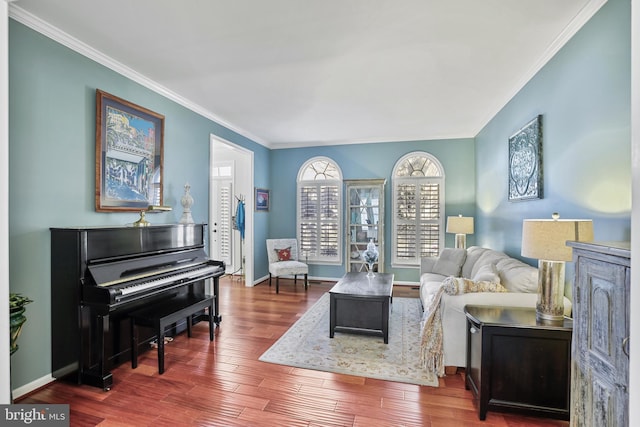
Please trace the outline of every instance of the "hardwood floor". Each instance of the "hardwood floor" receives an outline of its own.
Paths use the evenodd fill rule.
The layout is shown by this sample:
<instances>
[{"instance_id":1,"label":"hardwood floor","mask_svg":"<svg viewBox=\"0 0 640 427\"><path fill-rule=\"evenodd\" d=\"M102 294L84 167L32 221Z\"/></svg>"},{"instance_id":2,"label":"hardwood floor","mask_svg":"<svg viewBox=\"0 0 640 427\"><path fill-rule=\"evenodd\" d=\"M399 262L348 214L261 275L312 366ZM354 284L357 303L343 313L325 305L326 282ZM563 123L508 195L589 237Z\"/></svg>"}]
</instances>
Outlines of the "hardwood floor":
<instances>
[{"instance_id":1,"label":"hardwood floor","mask_svg":"<svg viewBox=\"0 0 640 427\"><path fill-rule=\"evenodd\" d=\"M124 363L113 370L114 385L111 391L57 381L21 399L17 403L70 403L71 426L176 426L181 425L220 426L381 426L567 426L568 422L489 412L486 421L479 421L470 392L464 389L463 373L440 378L440 388L426 387L302 369L261 362L257 359L333 284L312 282L306 293L300 280L295 288L292 280L281 280L280 294L275 295L275 284L270 289L266 282L249 289L236 278L224 277L220 283L220 305L223 318L214 341L209 341L207 323L201 322L194 326L191 340L183 332L165 347L165 374L159 375L157 369L157 352L148 351L140 355L138 369L131 369L130 363ZM413 288L395 286L394 296L417 297L417 291Z\"/></svg>"}]
</instances>

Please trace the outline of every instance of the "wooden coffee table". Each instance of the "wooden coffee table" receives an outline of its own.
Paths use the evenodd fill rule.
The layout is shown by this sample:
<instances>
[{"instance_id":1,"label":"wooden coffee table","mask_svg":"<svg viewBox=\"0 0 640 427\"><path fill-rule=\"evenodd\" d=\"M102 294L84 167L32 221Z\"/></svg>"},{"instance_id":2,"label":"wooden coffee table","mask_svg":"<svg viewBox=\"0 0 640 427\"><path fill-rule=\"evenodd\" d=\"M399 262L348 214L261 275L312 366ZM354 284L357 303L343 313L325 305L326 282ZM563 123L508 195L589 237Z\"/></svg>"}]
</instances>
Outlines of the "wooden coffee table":
<instances>
[{"instance_id":1,"label":"wooden coffee table","mask_svg":"<svg viewBox=\"0 0 640 427\"><path fill-rule=\"evenodd\" d=\"M375 273L373 277L367 277L367 273L359 273L351 272L342 277L330 291L330 338L334 337L334 331L374 335L382 336L386 345L388 341L388 332L389 317L392 301L393 279L394 275L390 273Z\"/></svg>"}]
</instances>

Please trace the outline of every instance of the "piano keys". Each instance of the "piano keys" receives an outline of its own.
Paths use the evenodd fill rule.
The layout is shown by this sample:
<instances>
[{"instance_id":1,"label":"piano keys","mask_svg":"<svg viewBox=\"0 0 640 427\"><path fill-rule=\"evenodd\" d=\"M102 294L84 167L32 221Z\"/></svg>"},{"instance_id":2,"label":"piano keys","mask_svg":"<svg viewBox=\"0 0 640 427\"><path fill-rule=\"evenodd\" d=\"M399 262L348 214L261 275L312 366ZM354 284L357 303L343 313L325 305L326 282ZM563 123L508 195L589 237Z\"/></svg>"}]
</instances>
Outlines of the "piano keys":
<instances>
[{"instance_id":1,"label":"piano keys","mask_svg":"<svg viewBox=\"0 0 640 427\"><path fill-rule=\"evenodd\" d=\"M81 383L97 386L107 390L113 385L110 368L131 359L129 314L141 306L150 306L183 293L211 293L214 297L214 320L219 324L218 280L225 272L224 262L209 260L204 250L206 224L176 224L139 227L51 228L51 276L52 374L55 378L70 377ZM140 336L140 342L144 344L154 337Z\"/></svg>"}]
</instances>

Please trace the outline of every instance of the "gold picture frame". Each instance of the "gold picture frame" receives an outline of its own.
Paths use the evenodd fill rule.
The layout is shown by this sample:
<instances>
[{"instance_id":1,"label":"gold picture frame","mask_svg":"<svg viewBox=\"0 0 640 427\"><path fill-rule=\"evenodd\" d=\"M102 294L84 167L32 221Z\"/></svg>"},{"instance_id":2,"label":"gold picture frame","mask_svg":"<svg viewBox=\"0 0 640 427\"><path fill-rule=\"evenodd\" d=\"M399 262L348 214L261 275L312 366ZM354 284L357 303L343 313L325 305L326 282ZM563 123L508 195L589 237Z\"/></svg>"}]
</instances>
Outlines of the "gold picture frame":
<instances>
[{"instance_id":1,"label":"gold picture frame","mask_svg":"<svg viewBox=\"0 0 640 427\"><path fill-rule=\"evenodd\" d=\"M164 116L155 112L105 92L97 88L96 93L96 149L95 208L97 212L138 211L144 210L153 205L163 206L163 156Z\"/></svg>"}]
</instances>

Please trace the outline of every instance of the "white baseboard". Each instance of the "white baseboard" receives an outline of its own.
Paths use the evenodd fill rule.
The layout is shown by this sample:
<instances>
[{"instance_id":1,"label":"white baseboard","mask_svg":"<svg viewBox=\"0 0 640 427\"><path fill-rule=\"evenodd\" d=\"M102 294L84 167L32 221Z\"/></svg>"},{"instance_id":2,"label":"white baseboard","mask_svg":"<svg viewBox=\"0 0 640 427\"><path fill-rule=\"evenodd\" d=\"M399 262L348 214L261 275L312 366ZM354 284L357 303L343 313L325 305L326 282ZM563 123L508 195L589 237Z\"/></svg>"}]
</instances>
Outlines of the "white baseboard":
<instances>
[{"instance_id":1,"label":"white baseboard","mask_svg":"<svg viewBox=\"0 0 640 427\"><path fill-rule=\"evenodd\" d=\"M29 383L17 388L12 390L12 395L14 400L19 398L48 384L56 380L50 375L52 374L48 374L44 376Z\"/></svg>"},{"instance_id":2,"label":"white baseboard","mask_svg":"<svg viewBox=\"0 0 640 427\"><path fill-rule=\"evenodd\" d=\"M269 276L268 275L264 275L266 276L263 276L254 280L254 282L252 286L255 286L260 283L266 280L268 280Z\"/></svg>"},{"instance_id":3,"label":"white baseboard","mask_svg":"<svg viewBox=\"0 0 640 427\"><path fill-rule=\"evenodd\" d=\"M394 281L394 285L405 286L416 287L420 286L420 284L419 282L401 281Z\"/></svg>"}]
</instances>

